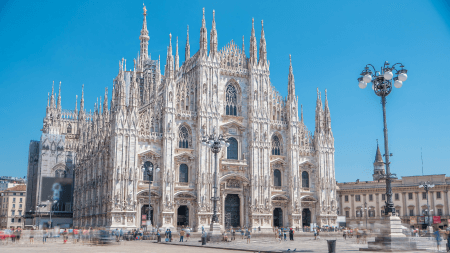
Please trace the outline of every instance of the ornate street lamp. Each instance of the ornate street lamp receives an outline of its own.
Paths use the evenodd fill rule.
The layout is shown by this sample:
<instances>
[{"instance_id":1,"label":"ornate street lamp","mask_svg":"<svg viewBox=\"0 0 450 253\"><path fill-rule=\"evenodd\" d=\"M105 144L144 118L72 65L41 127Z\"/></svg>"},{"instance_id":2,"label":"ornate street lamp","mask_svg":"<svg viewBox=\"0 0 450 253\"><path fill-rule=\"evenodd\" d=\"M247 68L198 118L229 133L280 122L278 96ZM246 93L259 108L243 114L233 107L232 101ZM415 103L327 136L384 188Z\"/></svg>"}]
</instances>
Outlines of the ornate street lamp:
<instances>
[{"instance_id":1,"label":"ornate street lamp","mask_svg":"<svg viewBox=\"0 0 450 253\"><path fill-rule=\"evenodd\" d=\"M382 178L386 180L386 193L387 199L385 207L385 215L389 217L389 213L395 214L395 209L392 197L392 185L391 187L392 180L397 178L395 174L391 175L389 157L393 155L388 152L388 133L386 119L386 97L392 92L392 86L400 89L407 78L407 71L401 63L396 63L390 67L387 61L378 73L373 65L369 64L365 67L361 74L361 77L357 79L359 82L358 86L362 89L366 88L367 83L372 83L372 88L377 96L380 96L383 110L384 133L385 159L386 174ZM395 68L396 65L400 65L401 70ZM397 77L394 77L393 71L395 70ZM371 66L374 72L370 71Z\"/></svg>"},{"instance_id":2,"label":"ornate street lamp","mask_svg":"<svg viewBox=\"0 0 450 253\"><path fill-rule=\"evenodd\" d=\"M419 185L419 188L424 188L426 192L427 204L427 208L426 212L428 217L428 227L431 227L430 214L430 209L428 195L429 189L434 187L434 184L433 184L429 182L424 182Z\"/></svg>"},{"instance_id":3,"label":"ornate street lamp","mask_svg":"<svg viewBox=\"0 0 450 253\"><path fill-rule=\"evenodd\" d=\"M152 225L151 214L151 210L153 209L151 205L151 187L153 180L153 178L151 177L153 174L153 165L146 169L144 165L142 165L142 171L147 174L149 181L149 203L148 214L148 218L150 225L146 227L148 232L148 227L151 227ZM155 170L157 172L161 171L159 170L161 169L157 166Z\"/></svg>"},{"instance_id":4,"label":"ornate street lamp","mask_svg":"<svg viewBox=\"0 0 450 253\"><path fill-rule=\"evenodd\" d=\"M217 193L217 175L218 159L217 155L221 150L222 147L227 147L230 145L228 141L224 139L222 135L221 135L216 136L214 133L209 136L203 136L202 140L202 144L210 148L211 150L214 154L215 165L214 170L214 182L213 191L214 195L212 199L213 201L213 214L211 222L211 226L210 228L212 232L213 230L213 224L215 223L219 223L219 221L217 215L217 199L218 201Z\"/></svg>"}]
</instances>

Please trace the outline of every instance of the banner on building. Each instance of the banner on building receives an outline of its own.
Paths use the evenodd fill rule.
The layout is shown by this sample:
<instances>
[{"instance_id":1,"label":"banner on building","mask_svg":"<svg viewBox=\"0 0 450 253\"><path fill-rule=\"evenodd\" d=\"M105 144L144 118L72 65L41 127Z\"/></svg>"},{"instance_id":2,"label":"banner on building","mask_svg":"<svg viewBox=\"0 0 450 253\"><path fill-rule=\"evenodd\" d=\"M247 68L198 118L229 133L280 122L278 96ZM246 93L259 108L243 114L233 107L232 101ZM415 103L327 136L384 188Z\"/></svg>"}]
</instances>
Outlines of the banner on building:
<instances>
[{"instance_id":1,"label":"banner on building","mask_svg":"<svg viewBox=\"0 0 450 253\"><path fill-rule=\"evenodd\" d=\"M142 226L146 226L146 221L144 219L142 222Z\"/></svg>"},{"instance_id":2,"label":"banner on building","mask_svg":"<svg viewBox=\"0 0 450 253\"><path fill-rule=\"evenodd\" d=\"M423 216L419 216L418 219L418 224L424 224L425 222L425 217Z\"/></svg>"},{"instance_id":3,"label":"banner on building","mask_svg":"<svg viewBox=\"0 0 450 253\"><path fill-rule=\"evenodd\" d=\"M72 195L73 197L72 190L72 185L73 179L71 178L46 177L42 177L41 192L41 197L40 201L43 202L48 202L46 201L54 202L53 207L53 211L71 211Z\"/></svg>"},{"instance_id":4,"label":"banner on building","mask_svg":"<svg viewBox=\"0 0 450 253\"><path fill-rule=\"evenodd\" d=\"M410 219L410 225L414 225L417 224L417 217L415 216L411 216Z\"/></svg>"},{"instance_id":5,"label":"banner on building","mask_svg":"<svg viewBox=\"0 0 450 253\"><path fill-rule=\"evenodd\" d=\"M146 220L147 219L147 215L142 215L142 220Z\"/></svg>"},{"instance_id":6,"label":"banner on building","mask_svg":"<svg viewBox=\"0 0 450 253\"><path fill-rule=\"evenodd\" d=\"M433 224L437 224L441 223L441 219L440 216L433 216Z\"/></svg>"}]
</instances>

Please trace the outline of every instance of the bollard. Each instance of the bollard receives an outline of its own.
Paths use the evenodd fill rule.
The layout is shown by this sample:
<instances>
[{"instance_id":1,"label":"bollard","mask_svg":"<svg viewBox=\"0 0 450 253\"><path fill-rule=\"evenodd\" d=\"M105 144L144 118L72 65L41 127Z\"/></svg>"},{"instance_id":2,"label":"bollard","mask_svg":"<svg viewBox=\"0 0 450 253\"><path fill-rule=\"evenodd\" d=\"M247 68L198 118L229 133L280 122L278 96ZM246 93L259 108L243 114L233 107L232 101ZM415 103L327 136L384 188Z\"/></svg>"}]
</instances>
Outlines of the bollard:
<instances>
[{"instance_id":1,"label":"bollard","mask_svg":"<svg viewBox=\"0 0 450 253\"><path fill-rule=\"evenodd\" d=\"M328 253L335 253L336 251L336 240L327 240L328 248Z\"/></svg>"}]
</instances>

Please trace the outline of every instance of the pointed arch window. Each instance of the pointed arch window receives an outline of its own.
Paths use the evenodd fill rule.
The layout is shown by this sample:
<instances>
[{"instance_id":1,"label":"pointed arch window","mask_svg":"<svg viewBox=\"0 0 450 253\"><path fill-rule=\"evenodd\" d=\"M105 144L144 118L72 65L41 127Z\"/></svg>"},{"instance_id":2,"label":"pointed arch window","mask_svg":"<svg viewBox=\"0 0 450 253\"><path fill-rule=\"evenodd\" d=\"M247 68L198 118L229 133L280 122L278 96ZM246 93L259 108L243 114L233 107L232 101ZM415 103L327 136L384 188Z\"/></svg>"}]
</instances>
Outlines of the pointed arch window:
<instances>
[{"instance_id":1,"label":"pointed arch window","mask_svg":"<svg viewBox=\"0 0 450 253\"><path fill-rule=\"evenodd\" d=\"M281 174L280 170L276 169L274 171L274 186L282 187L281 186Z\"/></svg>"},{"instance_id":2,"label":"pointed arch window","mask_svg":"<svg viewBox=\"0 0 450 253\"><path fill-rule=\"evenodd\" d=\"M68 134L72 133L72 127L70 123L67 128L67 132Z\"/></svg>"},{"instance_id":3,"label":"pointed arch window","mask_svg":"<svg viewBox=\"0 0 450 253\"><path fill-rule=\"evenodd\" d=\"M237 116L237 91L234 85L228 84L228 85L226 89L226 115L230 115Z\"/></svg>"},{"instance_id":4,"label":"pointed arch window","mask_svg":"<svg viewBox=\"0 0 450 253\"><path fill-rule=\"evenodd\" d=\"M190 136L188 128L184 125L182 125L179 130L179 148L189 148L190 144Z\"/></svg>"},{"instance_id":5,"label":"pointed arch window","mask_svg":"<svg viewBox=\"0 0 450 253\"><path fill-rule=\"evenodd\" d=\"M272 155L281 155L281 143L279 137L277 135L273 135L272 138Z\"/></svg>"},{"instance_id":6,"label":"pointed arch window","mask_svg":"<svg viewBox=\"0 0 450 253\"><path fill-rule=\"evenodd\" d=\"M237 160L238 158L238 143L236 139L232 137L228 138L228 140L230 144L227 148L227 159L233 159Z\"/></svg>"},{"instance_id":7,"label":"pointed arch window","mask_svg":"<svg viewBox=\"0 0 450 253\"><path fill-rule=\"evenodd\" d=\"M308 172L304 171L302 173L302 187L305 188L309 188L309 176Z\"/></svg>"},{"instance_id":8,"label":"pointed arch window","mask_svg":"<svg viewBox=\"0 0 450 253\"><path fill-rule=\"evenodd\" d=\"M181 164L179 170L179 182L186 183L188 182L188 166L185 164Z\"/></svg>"},{"instance_id":9,"label":"pointed arch window","mask_svg":"<svg viewBox=\"0 0 450 253\"><path fill-rule=\"evenodd\" d=\"M146 181L153 181L153 164L151 162L147 161L144 164L144 169L143 180Z\"/></svg>"},{"instance_id":10,"label":"pointed arch window","mask_svg":"<svg viewBox=\"0 0 450 253\"><path fill-rule=\"evenodd\" d=\"M58 178L64 178L65 176L65 171L61 169L59 169L55 171L55 177Z\"/></svg>"}]
</instances>

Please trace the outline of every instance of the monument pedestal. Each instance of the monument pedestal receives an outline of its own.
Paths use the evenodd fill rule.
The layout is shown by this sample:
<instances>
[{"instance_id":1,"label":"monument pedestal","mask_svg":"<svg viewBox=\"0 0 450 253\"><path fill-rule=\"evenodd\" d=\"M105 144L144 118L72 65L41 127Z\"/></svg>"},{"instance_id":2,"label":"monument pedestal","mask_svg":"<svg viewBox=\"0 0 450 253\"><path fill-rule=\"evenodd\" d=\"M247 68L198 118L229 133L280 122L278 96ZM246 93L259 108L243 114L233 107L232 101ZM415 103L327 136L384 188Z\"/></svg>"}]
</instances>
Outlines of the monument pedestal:
<instances>
[{"instance_id":1,"label":"monument pedestal","mask_svg":"<svg viewBox=\"0 0 450 253\"><path fill-rule=\"evenodd\" d=\"M221 227L219 223L218 223L215 222L210 224L210 230L208 233L208 241L215 242L217 242L222 241L223 235L222 237Z\"/></svg>"},{"instance_id":2,"label":"monument pedestal","mask_svg":"<svg viewBox=\"0 0 450 253\"><path fill-rule=\"evenodd\" d=\"M403 234L402 231L401 219L397 216L393 215L390 215L383 218L382 222L382 226L380 235L375 238L375 242L368 242L368 248L360 248L360 251L374 251L395 252L399 252L411 250L418 250L417 247L416 242L411 242L410 239Z\"/></svg>"}]
</instances>

